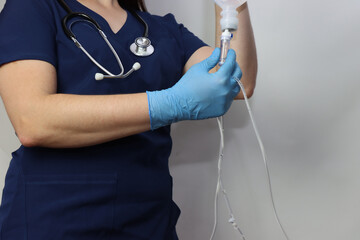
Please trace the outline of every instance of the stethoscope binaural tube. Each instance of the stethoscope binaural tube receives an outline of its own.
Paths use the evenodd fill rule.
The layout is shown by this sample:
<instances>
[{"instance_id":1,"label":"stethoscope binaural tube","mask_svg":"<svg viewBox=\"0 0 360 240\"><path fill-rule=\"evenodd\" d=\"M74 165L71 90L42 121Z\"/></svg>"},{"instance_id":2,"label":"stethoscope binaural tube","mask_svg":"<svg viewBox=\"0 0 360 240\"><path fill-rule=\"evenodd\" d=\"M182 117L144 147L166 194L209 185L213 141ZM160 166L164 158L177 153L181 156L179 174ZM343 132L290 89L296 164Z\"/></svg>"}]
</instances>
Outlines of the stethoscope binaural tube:
<instances>
[{"instance_id":1,"label":"stethoscope binaural tube","mask_svg":"<svg viewBox=\"0 0 360 240\"><path fill-rule=\"evenodd\" d=\"M124 68L122 63L118 55L115 50L111 44L108 40L106 34L102 30L98 23L88 15L84 13L72 12L66 3L62 0L57 0L68 13L62 21L62 27L65 33L75 44L79 48L83 51L92 62L108 75L105 75L101 73L95 73L95 80L102 80L105 78L125 78L135 71L141 68L141 63L135 62L132 67L128 72L124 74ZM72 32L71 28L73 23L72 22L68 28L67 24L69 20L76 17L82 19L76 21L85 21L93 25L98 31L101 36L107 44L111 50L117 61L120 68L120 73L115 75L110 72L95 60L86 50L76 38L75 34ZM148 37L148 25L137 13L132 11L131 13L144 25L144 30L143 37L137 38L130 48L131 52L138 56L143 56L143 57L151 55L155 51ZM135 44L136 46L134 49L133 45Z\"/></svg>"}]
</instances>

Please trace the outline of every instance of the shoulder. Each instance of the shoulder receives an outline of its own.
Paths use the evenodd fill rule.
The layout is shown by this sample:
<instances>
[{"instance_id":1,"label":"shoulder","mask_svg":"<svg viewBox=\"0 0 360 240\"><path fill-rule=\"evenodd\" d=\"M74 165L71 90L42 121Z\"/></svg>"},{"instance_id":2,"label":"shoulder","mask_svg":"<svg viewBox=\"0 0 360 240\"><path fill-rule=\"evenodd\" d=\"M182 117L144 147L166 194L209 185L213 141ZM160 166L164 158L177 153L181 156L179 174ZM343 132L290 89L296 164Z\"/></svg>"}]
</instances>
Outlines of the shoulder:
<instances>
[{"instance_id":1,"label":"shoulder","mask_svg":"<svg viewBox=\"0 0 360 240\"><path fill-rule=\"evenodd\" d=\"M138 12L140 16L144 18L144 20L149 21L162 27L171 32L175 33L179 33L180 28L184 26L183 25L178 23L176 20L175 16L171 13L169 13L163 16L157 15L152 14L148 12Z\"/></svg>"},{"instance_id":2,"label":"shoulder","mask_svg":"<svg viewBox=\"0 0 360 240\"><path fill-rule=\"evenodd\" d=\"M44 10L52 5L54 1L44 0L6 0L5 4L4 5L4 9L16 7L17 10L22 11L22 9L27 10Z\"/></svg>"},{"instance_id":3,"label":"shoulder","mask_svg":"<svg viewBox=\"0 0 360 240\"><path fill-rule=\"evenodd\" d=\"M16 60L29 59L33 59L44 60L56 65L56 52L55 48L56 30L54 15L52 13L52 9L48 0L7 0L3 10L0 14L0 32L6 34L0 34L0 65Z\"/></svg>"},{"instance_id":4,"label":"shoulder","mask_svg":"<svg viewBox=\"0 0 360 240\"><path fill-rule=\"evenodd\" d=\"M163 16L152 14L148 12L136 12L139 14L143 17L150 19L151 19L160 23L166 23L164 24L173 22L172 23L176 22L175 17L172 13L169 13Z\"/></svg>"},{"instance_id":5,"label":"shoulder","mask_svg":"<svg viewBox=\"0 0 360 240\"><path fill-rule=\"evenodd\" d=\"M171 13L169 13L163 16L151 14L147 12L144 12L144 15L146 15L156 21L162 24L174 24L176 23L177 25L177 22L174 15Z\"/></svg>"},{"instance_id":6,"label":"shoulder","mask_svg":"<svg viewBox=\"0 0 360 240\"><path fill-rule=\"evenodd\" d=\"M34 16L35 18L34 14L36 14L42 17L46 16L47 17L51 17L53 16L53 12L54 6L57 2L58 1L44 0L6 0L3 10L1 11L1 15L12 15L17 17L24 18L30 16ZM27 19L30 20L32 19Z\"/></svg>"},{"instance_id":7,"label":"shoulder","mask_svg":"<svg viewBox=\"0 0 360 240\"><path fill-rule=\"evenodd\" d=\"M37 28L36 24L45 25L51 25L51 28L54 28L53 23L55 14L54 9L55 11L57 1L43 0L7 0L2 11L0 13L0 28L6 28L13 27L26 28L30 27Z\"/></svg>"}]
</instances>

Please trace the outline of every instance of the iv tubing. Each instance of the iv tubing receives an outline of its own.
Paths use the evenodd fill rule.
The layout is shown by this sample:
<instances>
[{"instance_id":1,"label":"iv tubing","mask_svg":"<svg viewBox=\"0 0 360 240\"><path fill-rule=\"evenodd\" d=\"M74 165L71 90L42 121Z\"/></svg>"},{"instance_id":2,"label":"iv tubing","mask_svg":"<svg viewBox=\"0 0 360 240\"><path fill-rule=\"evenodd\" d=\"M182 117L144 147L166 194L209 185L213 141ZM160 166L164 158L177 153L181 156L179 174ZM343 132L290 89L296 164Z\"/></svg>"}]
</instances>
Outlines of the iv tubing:
<instances>
[{"instance_id":1,"label":"iv tubing","mask_svg":"<svg viewBox=\"0 0 360 240\"><path fill-rule=\"evenodd\" d=\"M279 225L287 240L289 240L289 238L284 228L281 223L277 213L274 200L273 195L271 180L268 166L267 162L267 158L264 146L257 128L251 109L248 100L244 87L240 80L238 78L234 77L234 78L238 83L243 93L245 100L245 101L249 114L258 143L259 144L263 159L266 170L268 180L270 195L274 212L277 221Z\"/></svg>"},{"instance_id":2,"label":"iv tubing","mask_svg":"<svg viewBox=\"0 0 360 240\"><path fill-rule=\"evenodd\" d=\"M238 230L241 235L243 240L246 240L244 235L243 233L236 223L230 204L225 188L223 186L221 176L221 166L223 158L224 146L224 132L223 121L223 117L218 117L217 120L220 131L220 139L221 137L219 154L218 169L218 179L215 197L214 210L215 208L214 214L214 218L215 220L213 230L210 239L211 240L213 239L216 230L217 222L217 203L218 195L220 188L224 196L230 216L229 223L233 223L232 224L235 230Z\"/></svg>"},{"instance_id":3,"label":"iv tubing","mask_svg":"<svg viewBox=\"0 0 360 240\"><path fill-rule=\"evenodd\" d=\"M224 134L223 121L223 117L218 117L217 119L220 131L220 137L221 137L219 158L218 167L218 180L215 197L215 218L213 230L210 240L212 240L214 236L216 228L217 222L217 198L220 188L221 188L223 194L227 205L230 216L229 222L233 225L236 230L238 230L241 235L242 239L246 240L244 235L236 223L235 220L225 188L223 186L221 176L221 164L223 159L224 143ZM243 92L244 98L255 133L262 155L263 159L266 169L269 187L272 204L275 216L278 223L287 240L290 240L282 225L279 219L276 209L274 201L271 181L267 161L267 159L264 147L253 116L244 87L240 80L235 77L233 77L237 82Z\"/></svg>"}]
</instances>

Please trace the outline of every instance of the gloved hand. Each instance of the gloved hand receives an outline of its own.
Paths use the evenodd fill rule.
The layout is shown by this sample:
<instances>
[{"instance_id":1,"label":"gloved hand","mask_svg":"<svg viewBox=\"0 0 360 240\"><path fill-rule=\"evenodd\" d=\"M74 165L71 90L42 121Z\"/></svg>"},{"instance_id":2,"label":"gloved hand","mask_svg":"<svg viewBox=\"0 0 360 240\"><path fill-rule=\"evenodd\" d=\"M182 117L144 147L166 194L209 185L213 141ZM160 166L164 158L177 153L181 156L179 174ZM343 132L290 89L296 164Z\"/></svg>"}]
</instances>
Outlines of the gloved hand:
<instances>
[{"instance_id":1,"label":"gloved hand","mask_svg":"<svg viewBox=\"0 0 360 240\"><path fill-rule=\"evenodd\" d=\"M196 120L216 117L224 115L230 107L232 102L240 91L240 87L232 77L241 78L242 73L236 61L236 55L234 50L229 50L226 61L217 72L210 74L209 71L218 64L220 56L220 49L216 48L210 57L199 63L192 66L182 78L171 88L159 91L147 91L151 129L154 130L160 127L165 126L178 121L185 120Z\"/></svg>"}]
</instances>

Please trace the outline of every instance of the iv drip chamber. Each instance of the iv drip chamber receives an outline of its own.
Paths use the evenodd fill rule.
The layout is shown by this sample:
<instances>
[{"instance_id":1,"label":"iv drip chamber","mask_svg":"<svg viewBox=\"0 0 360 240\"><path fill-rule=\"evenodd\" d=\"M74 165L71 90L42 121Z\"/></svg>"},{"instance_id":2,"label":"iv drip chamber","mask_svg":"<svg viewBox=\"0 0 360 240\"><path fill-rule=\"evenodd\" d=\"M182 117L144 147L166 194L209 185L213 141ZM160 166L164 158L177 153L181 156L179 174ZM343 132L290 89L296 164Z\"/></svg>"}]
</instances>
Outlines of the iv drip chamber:
<instances>
[{"instance_id":1,"label":"iv drip chamber","mask_svg":"<svg viewBox=\"0 0 360 240\"><path fill-rule=\"evenodd\" d=\"M228 50L230 49L230 40L231 40L233 36L231 32L227 29L222 33L221 38L221 45L220 43L221 54L219 64L219 66L222 66L224 64L227 57Z\"/></svg>"}]
</instances>

